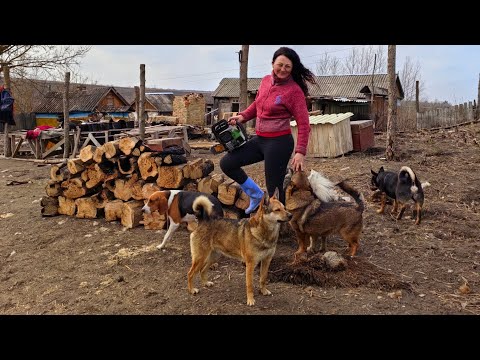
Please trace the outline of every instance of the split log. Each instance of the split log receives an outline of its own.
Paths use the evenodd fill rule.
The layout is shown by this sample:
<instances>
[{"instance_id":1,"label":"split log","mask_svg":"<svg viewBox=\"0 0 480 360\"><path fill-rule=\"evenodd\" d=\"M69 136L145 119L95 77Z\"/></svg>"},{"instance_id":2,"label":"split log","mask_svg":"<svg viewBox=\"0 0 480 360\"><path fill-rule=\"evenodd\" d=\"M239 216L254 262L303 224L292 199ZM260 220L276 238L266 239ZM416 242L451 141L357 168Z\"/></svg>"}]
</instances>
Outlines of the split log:
<instances>
[{"instance_id":1,"label":"split log","mask_svg":"<svg viewBox=\"0 0 480 360\"><path fill-rule=\"evenodd\" d=\"M49 180L47 183L45 190L46 190L46 194L51 197L57 197L61 195L62 193L62 191L61 186L59 182L53 180Z\"/></svg>"},{"instance_id":2,"label":"split log","mask_svg":"<svg viewBox=\"0 0 480 360\"><path fill-rule=\"evenodd\" d=\"M157 179L157 185L162 188L171 189L177 189L181 188L186 181L183 175L183 168L185 167L185 163L180 165L172 166L161 166L159 169L159 173Z\"/></svg>"},{"instance_id":3,"label":"split log","mask_svg":"<svg viewBox=\"0 0 480 360\"><path fill-rule=\"evenodd\" d=\"M73 159L69 159L67 164L69 172L72 174L76 174L83 171L85 169L85 165L83 161L79 158L75 158Z\"/></svg>"},{"instance_id":4,"label":"split log","mask_svg":"<svg viewBox=\"0 0 480 360\"><path fill-rule=\"evenodd\" d=\"M64 167L68 164L65 162L59 164L51 165L50 170L50 178L55 181L59 182L68 179L69 175L69 173L68 168Z\"/></svg>"},{"instance_id":5,"label":"split log","mask_svg":"<svg viewBox=\"0 0 480 360\"><path fill-rule=\"evenodd\" d=\"M75 214L76 208L75 200L73 199L62 196L59 196L58 199L59 204L58 209L59 214L65 215L72 216Z\"/></svg>"},{"instance_id":6,"label":"split log","mask_svg":"<svg viewBox=\"0 0 480 360\"><path fill-rule=\"evenodd\" d=\"M100 163L107 160L104 149L103 145L101 146L96 148L93 156L93 160L97 163Z\"/></svg>"},{"instance_id":7,"label":"split log","mask_svg":"<svg viewBox=\"0 0 480 360\"><path fill-rule=\"evenodd\" d=\"M162 165L169 165L171 166L188 163L185 155L177 154L169 154L165 155L159 155L162 159Z\"/></svg>"},{"instance_id":8,"label":"split log","mask_svg":"<svg viewBox=\"0 0 480 360\"><path fill-rule=\"evenodd\" d=\"M223 207L224 216L225 218L234 219L239 219L245 217L243 213L238 209L233 206L228 206L230 207Z\"/></svg>"},{"instance_id":9,"label":"split log","mask_svg":"<svg viewBox=\"0 0 480 360\"><path fill-rule=\"evenodd\" d=\"M137 181L132 184L132 198L136 200L142 200L144 199L143 190L143 186L145 185L145 181L141 179L138 179Z\"/></svg>"},{"instance_id":10,"label":"split log","mask_svg":"<svg viewBox=\"0 0 480 360\"><path fill-rule=\"evenodd\" d=\"M155 183L146 183L142 188L143 199L148 199L152 193L156 191L160 191L161 188Z\"/></svg>"},{"instance_id":11,"label":"split log","mask_svg":"<svg viewBox=\"0 0 480 360\"><path fill-rule=\"evenodd\" d=\"M194 160L189 162L184 169L184 177L192 179L199 179L204 177L210 174L214 170L214 165L212 161L208 159L198 158Z\"/></svg>"},{"instance_id":12,"label":"split log","mask_svg":"<svg viewBox=\"0 0 480 360\"><path fill-rule=\"evenodd\" d=\"M84 163L90 163L93 161L93 157L95 153L96 149L96 146L92 145L87 145L80 150L79 157Z\"/></svg>"},{"instance_id":13,"label":"split log","mask_svg":"<svg viewBox=\"0 0 480 360\"><path fill-rule=\"evenodd\" d=\"M143 224L146 230L157 230L164 229L166 224L167 223L165 214L161 214L157 211L153 212L149 214L145 213L143 215Z\"/></svg>"},{"instance_id":14,"label":"split log","mask_svg":"<svg viewBox=\"0 0 480 360\"><path fill-rule=\"evenodd\" d=\"M111 159L120 155L119 142L119 140L114 140L116 141L111 141L106 143L102 145L105 155L105 156L107 159Z\"/></svg>"},{"instance_id":15,"label":"split log","mask_svg":"<svg viewBox=\"0 0 480 360\"><path fill-rule=\"evenodd\" d=\"M124 202L122 200L118 199L116 200L110 201L106 203L104 208L105 212L105 221L116 221L117 219L121 219L122 215L123 206Z\"/></svg>"},{"instance_id":16,"label":"split log","mask_svg":"<svg viewBox=\"0 0 480 360\"><path fill-rule=\"evenodd\" d=\"M89 191L85 185L84 181L81 178L77 177L76 178L72 178L61 183L61 186L63 190L63 194L66 198L73 199L79 198L85 196Z\"/></svg>"},{"instance_id":17,"label":"split log","mask_svg":"<svg viewBox=\"0 0 480 360\"><path fill-rule=\"evenodd\" d=\"M117 178L115 181L115 186L113 191L116 198L119 199L126 201L130 200L132 197L132 190L134 185L138 180L138 175L134 173L129 179L120 178L122 179Z\"/></svg>"},{"instance_id":18,"label":"split log","mask_svg":"<svg viewBox=\"0 0 480 360\"><path fill-rule=\"evenodd\" d=\"M124 227L128 228L132 228L140 225L140 223L143 219L143 213L142 208L144 205L143 201L132 200L123 204L122 210L121 223Z\"/></svg>"},{"instance_id":19,"label":"split log","mask_svg":"<svg viewBox=\"0 0 480 360\"><path fill-rule=\"evenodd\" d=\"M208 175L200 180L197 185L198 191L208 194L212 194L213 192L211 189L212 176Z\"/></svg>"},{"instance_id":20,"label":"split log","mask_svg":"<svg viewBox=\"0 0 480 360\"><path fill-rule=\"evenodd\" d=\"M133 149L140 147L143 143L140 138L132 137L126 137L119 139L119 149L127 156L131 154Z\"/></svg>"},{"instance_id":21,"label":"split log","mask_svg":"<svg viewBox=\"0 0 480 360\"><path fill-rule=\"evenodd\" d=\"M97 218L97 209L96 205L94 201L91 197L84 197L82 198L78 198L75 200L75 204L77 208L76 218Z\"/></svg>"},{"instance_id":22,"label":"split log","mask_svg":"<svg viewBox=\"0 0 480 360\"><path fill-rule=\"evenodd\" d=\"M240 186L233 180L227 180L218 186L218 198L222 204L229 205L233 205L235 202L237 198L240 191Z\"/></svg>"},{"instance_id":23,"label":"split log","mask_svg":"<svg viewBox=\"0 0 480 360\"><path fill-rule=\"evenodd\" d=\"M106 177L110 177L116 173L118 173L118 171L116 159L105 159L105 160L97 164L96 165L108 176Z\"/></svg>"},{"instance_id":24,"label":"split log","mask_svg":"<svg viewBox=\"0 0 480 360\"><path fill-rule=\"evenodd\" d=\"M244 191L240 190L239 189L239 194L237 199L235 203L235 207L240 208L238 209L246 210L248 207L250 203L250 198Z\"/></svg>"},{"instance_id":25,"label":"split log","mask_svg":"<svg viewBox=\"0 0 480 360\"><path fill-rule=\"evenodd\" d=\"M120 173L126 175L131 174L136 170L138 169L138 165L137 162L138 158L134 156L126 157L128 156L120 156L117 160L117 166Z\"/></svg>"},{"instance_id":26,"label":"split log","mask_svg":"<svg viewBox=\"0 0 480 360\"><path fill-rule=\"evenodd\" d=\"M181 137L164 137L166 138L156 139L150 139L146 140L146 146L149 150L150 151L161 152L167 148L171 146L174 146L183 147L183 138Z\"/></svg>"},{"instance_id":27,"label":"split log","mask_svg":"<svg viewBox=\"0 0 480 360\"><path fill-rule=\"evenodd\" d=\"M153 179L158 176L158 168L154 157L152 152L143 152L139 157L137 162L138 166L142 179L146 180L151 179Z\"/></svg>"},{"instance_id":28,"label":"split log","mask_svg":"<svg viewBox=\"0 0 480 360\"><path fill-rule=\"evenodd\" d=\"M104 181L107 175L105 174L99 166L99 164L92 164L80 174L83 181L85 181L85 186L89 189L93 188L97 186Z\"/></svg>"},{"instance_id":29,"label":"split log","mask_svg":"<svg viewBox=\"0 0 480 360\"><path fill-rule=\"evenodd\" d=\"M225 176L222 174L214 174L212 175L211 186L211 191L214 193L218 193L218 186L225 181Z\"/></svg>"},{"instance_id":30,"label":"split log","mask_svg":"<svg viewBox=\"0 0 480 360\"><path fill-rule=\"evenodd\" d=\"M59 215L58 208L59 208L59 204L58 197L57 197L45 196L47 197L42 197L41 202L42 210L41 208L41 213L43 217L55 216Z\"/></svg>"}]
</instances>

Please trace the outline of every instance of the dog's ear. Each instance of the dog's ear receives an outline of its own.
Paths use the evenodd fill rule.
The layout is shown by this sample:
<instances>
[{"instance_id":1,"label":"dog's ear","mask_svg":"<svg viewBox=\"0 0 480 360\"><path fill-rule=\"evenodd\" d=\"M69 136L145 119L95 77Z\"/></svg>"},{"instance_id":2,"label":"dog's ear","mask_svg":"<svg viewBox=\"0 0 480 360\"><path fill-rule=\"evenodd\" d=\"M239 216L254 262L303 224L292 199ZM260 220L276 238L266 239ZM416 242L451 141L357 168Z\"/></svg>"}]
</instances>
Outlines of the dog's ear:
<instances>
[{"instance_id":1,"label":"dog's ear","mask_svg":"<svg viewBox=\"0 0 480 360\"><path fill-rule=\"evenodd\" d=\"M279 191L278 187L276 187L274 193L272 197L273 197L278 200L279 198Z\"/></svg>"},{"instance_id":2,"label":"dog's ear","mask_svg":"<svg viewBox=\"0 0 480 360\"><path fill-rule=\"evenodd\" d=\"M158 210L160 214L166 214L168 209L168 201L166 197L165 196L161 196L157 198L158 204Z\"/></svg>"},{"instance_id":3,"label":"dog's ear","mask_svg":"<svg viewBox=\"0 0 480 360\"><path fill-rule=\"evenodd\" d=\"M382 166L379 170L379 172L384 172L384 167Z\"/></svg>"},{"instance_id":4,"label":"dog's ear","mask_svg":"<svg viewBox=\"0 0 480 360\"><path fill-rule=\"evenodd\" d=\"M375 172L371 169L371 174L375 176L376 176L379 174Z\"/></svg>"}]
</instances>

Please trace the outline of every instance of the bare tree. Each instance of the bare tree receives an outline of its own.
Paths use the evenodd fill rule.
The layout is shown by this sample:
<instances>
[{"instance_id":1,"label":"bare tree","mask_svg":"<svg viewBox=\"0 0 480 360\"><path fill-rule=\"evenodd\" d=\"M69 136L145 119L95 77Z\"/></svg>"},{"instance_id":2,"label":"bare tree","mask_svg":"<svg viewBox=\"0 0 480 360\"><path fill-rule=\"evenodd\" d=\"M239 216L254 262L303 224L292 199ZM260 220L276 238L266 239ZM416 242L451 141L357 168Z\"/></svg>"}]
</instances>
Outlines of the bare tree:
<instances>
[{"instance_id":1,"label":"bare tree","mask_svg":"<svg viewBox=\"0 0 480 360\"><path fill-rule=\"evenodd\" d=\"M73 70L79 64L79 60L92 48L88 46L52 45L0 45L0 73L6 64L10 69L12 77L19 77L23 78L27 77L40 78L38 77L59 79L66 71Z\"/></svg>"},{"instance_id":2,"label":"bare tree","mask_svg":"<svg viewBox=\"0 0 480 360\"><path fill-rule=\"evenodd\" d=\"M396 51L396 45L388 45L388 112L387 127L386 150L386 155L387 161L393 160L394 156L394 136L395 138L394 129L394 125L396 121L396 112L397 114L396 101L397 97L396 90L396 75L395 71Z\"/></svg>"},{"instance_id":3,"label":"bare tree","mask_svg":"<svg viewBox=\"0 0 480 360\"><path fill-rule=\"evenodd\" d=\"M360 49L354 47L346 58L345 57L343 68L347 74L367 74L372 73L374 64L375 56L376 55L375 73L383 73L386 69L386 63L385 50L384 46L380 46L375 47L371 45Z\"/></svg>"},{"instance_id":4,"label":"bare tree","mask_svg":"<svg viewBox=\"0 0 480 360\"><path fill-rule=\"evenodd\" d=\"M325 53L319 60L316 65L317 75L335 75L340 74L343 70L343 66L340 59L338 57L329 55L328 53Z\"/></svg>"},{"instance_id":5,"label":"bare tree","mask_svg":"<svg viewBox=\"0 0 480 360\"><path fill-rule=\"evenodd\" d=\"M411 101L415 100L416 96L416 81L419 81L419 94L422 94L424 89L424 83L421 78L421 67L419 62L414 63L411 58L407 56L406 58L399 76L404 92L404 100Z\"/></svg>"}]
</instances>

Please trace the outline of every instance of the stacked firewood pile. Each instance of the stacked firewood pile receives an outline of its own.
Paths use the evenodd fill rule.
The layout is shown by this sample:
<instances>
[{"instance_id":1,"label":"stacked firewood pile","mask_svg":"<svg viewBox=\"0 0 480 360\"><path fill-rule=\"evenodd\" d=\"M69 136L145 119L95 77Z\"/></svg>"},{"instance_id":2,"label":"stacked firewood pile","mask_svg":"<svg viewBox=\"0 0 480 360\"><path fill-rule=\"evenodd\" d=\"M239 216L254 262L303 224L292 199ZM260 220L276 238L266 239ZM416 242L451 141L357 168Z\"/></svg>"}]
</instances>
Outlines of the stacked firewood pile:
<instances>
[{"instance_id":1,"label":"stacked firewood pile","mask_svg":"<svg viewBox=\"0 0 480 360\"><path fill-rule=\"evenodd\" d=\"M105 144L99 147L91 145L82 148L78 158L74 158L57 165L51 165L50 178L46 186L46 196L42 198L42 216L66 215L94 219L104 217L106 221L120 221L125 228L132 228L143 224L146 229L161 229L165 227L166 221L164 215L157 212L150 214L143 214L144 200L148 198L152 192L165 189L179 189L199 191L217 196L224 206L225 217L240 217L249 204L249 197L242 192L239 185L222 174L211 174L215 167L211 160L200 158L188 161L186 157L181 138L167 138L156 140L154 145L145 144L137 137L125 137Z\"/></svg>"}]
</instances>

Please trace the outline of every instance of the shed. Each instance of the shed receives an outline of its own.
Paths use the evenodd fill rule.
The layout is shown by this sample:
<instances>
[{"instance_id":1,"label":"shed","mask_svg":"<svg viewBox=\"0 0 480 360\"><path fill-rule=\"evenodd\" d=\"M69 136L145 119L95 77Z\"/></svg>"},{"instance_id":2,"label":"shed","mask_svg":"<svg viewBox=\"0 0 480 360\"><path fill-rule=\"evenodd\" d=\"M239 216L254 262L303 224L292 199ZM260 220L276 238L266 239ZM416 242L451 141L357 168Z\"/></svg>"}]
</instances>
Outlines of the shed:
<instances>
[{"instance_id":1,"label":"shed","mask_svg":"<svg viewBox=\"0 0 480 360\"><path fill-rule=\"evenodd\" d=\"M350 118L354 115L351 112L343 113L323 115L313 115L309 117L311 129L307 150L307 155L315 157L326 157L330 158L340 156L353 150L352 131L351 133ZM297 126L296 121L291 121L291 127L296 145L297 133Z\"/></svg>"}]
</instances>

